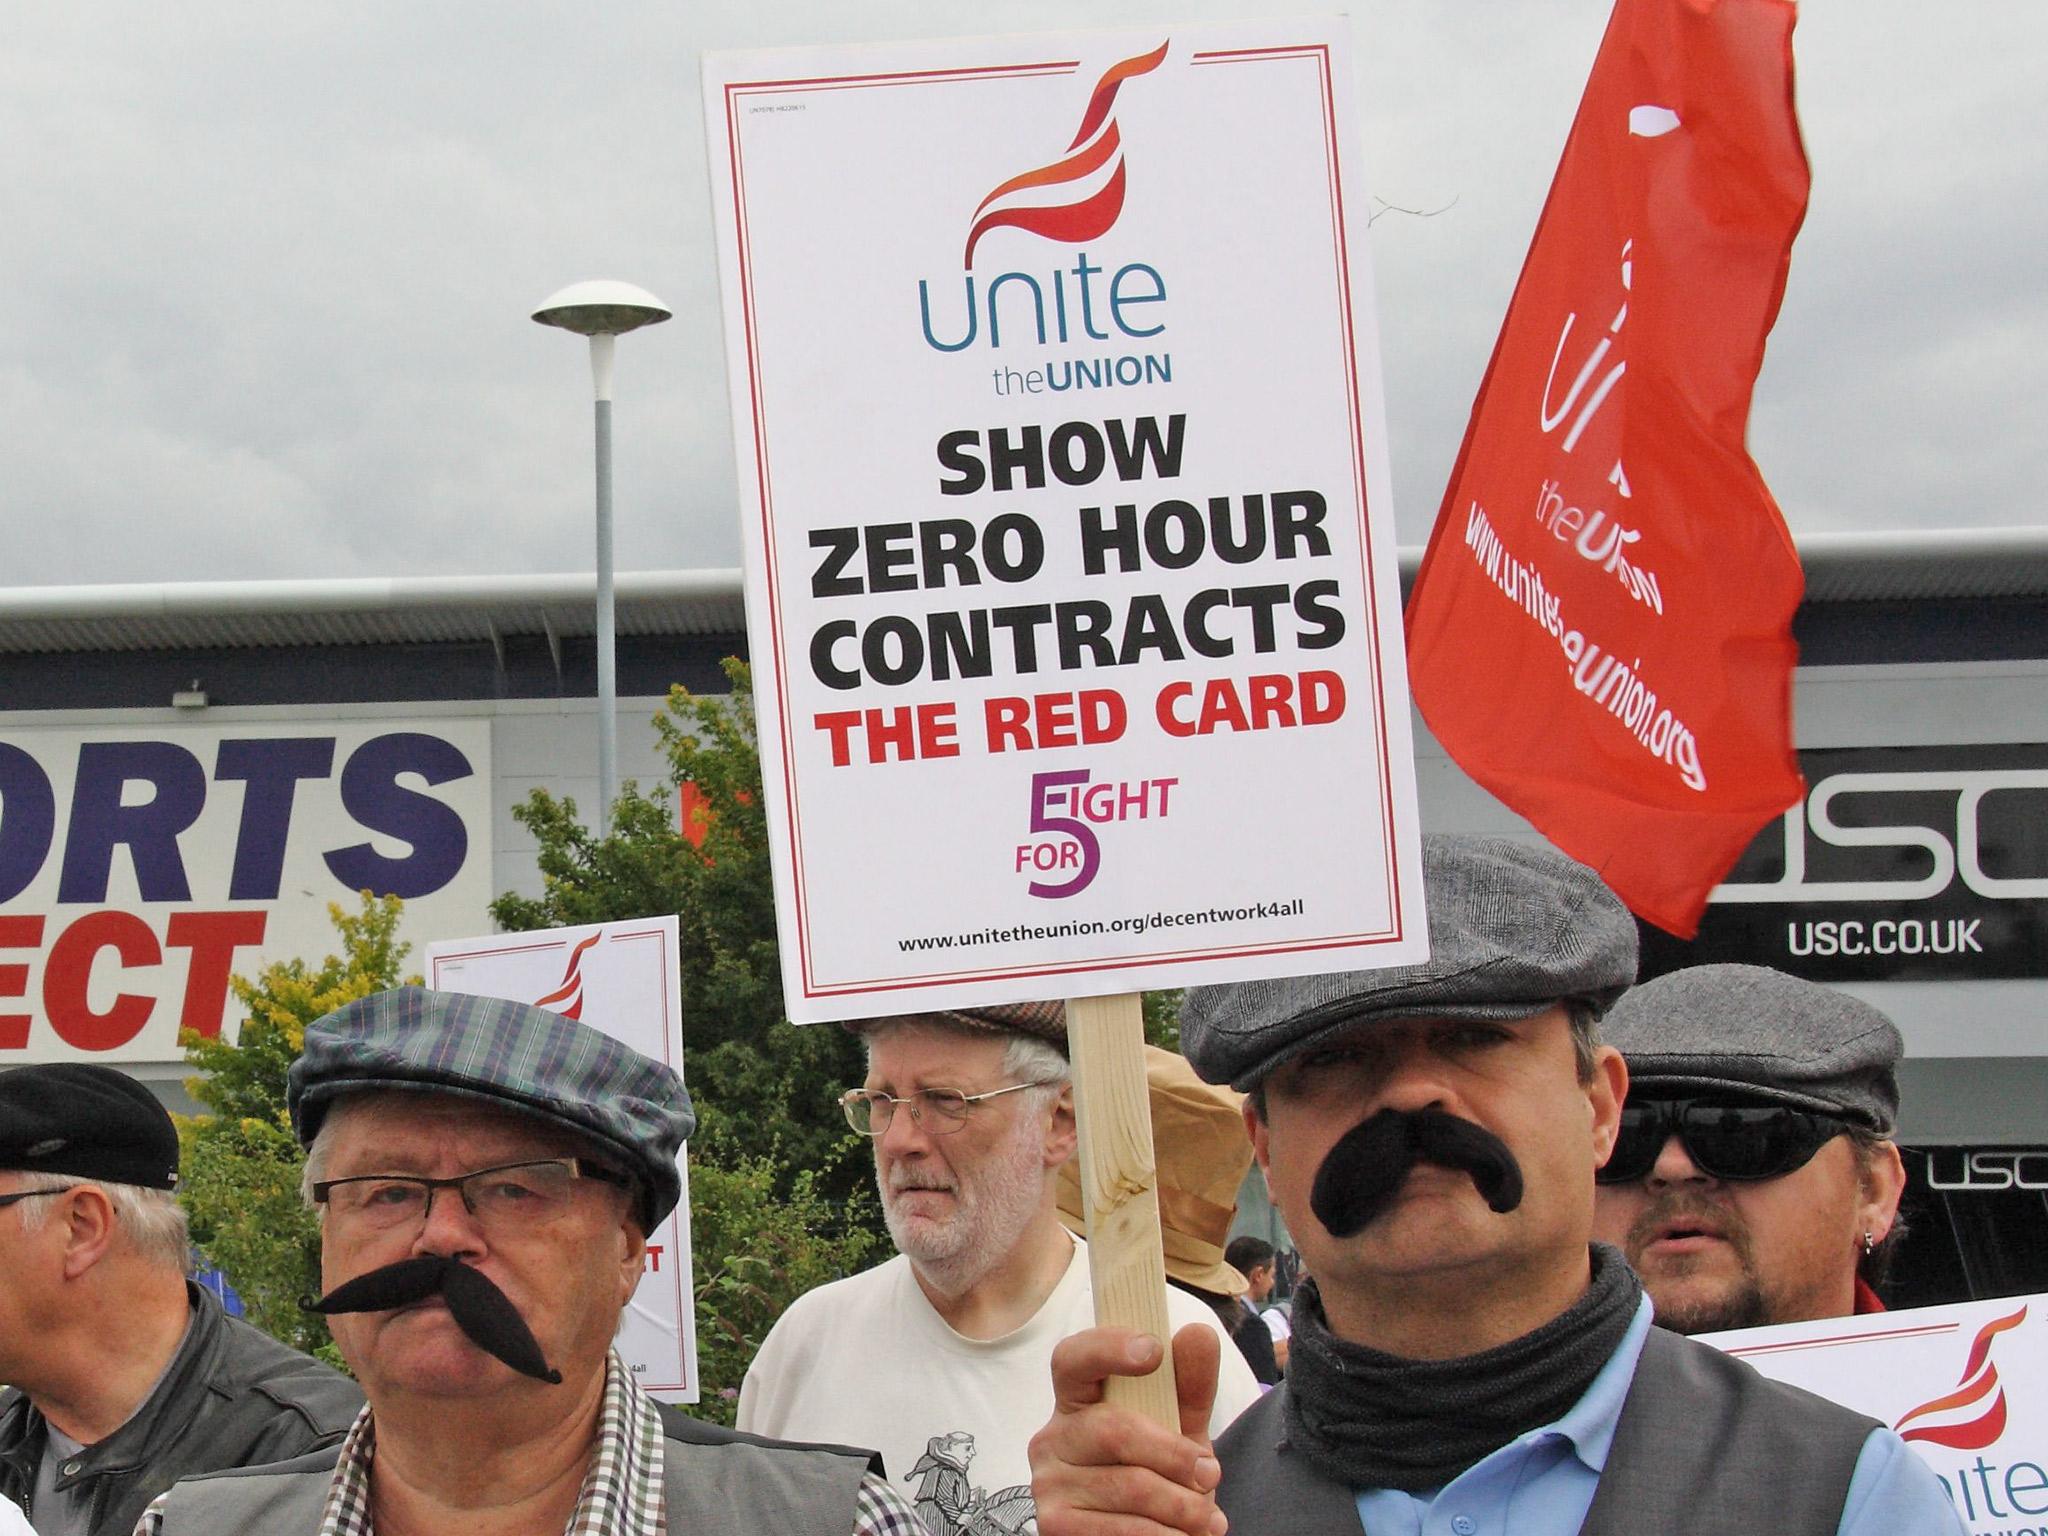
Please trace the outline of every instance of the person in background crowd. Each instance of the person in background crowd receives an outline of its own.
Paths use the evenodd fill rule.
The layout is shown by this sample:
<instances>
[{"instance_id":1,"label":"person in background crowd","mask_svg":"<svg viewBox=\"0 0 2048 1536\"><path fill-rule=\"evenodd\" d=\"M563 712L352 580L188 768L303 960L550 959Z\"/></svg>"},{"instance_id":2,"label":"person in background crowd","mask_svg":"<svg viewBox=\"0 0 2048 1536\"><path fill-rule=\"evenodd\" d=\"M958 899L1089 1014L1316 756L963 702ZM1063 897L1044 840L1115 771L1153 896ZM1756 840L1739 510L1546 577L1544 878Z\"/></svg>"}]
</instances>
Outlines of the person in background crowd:
<instances>
[{"instance_id":1,"label":"person in background crowd","mask_svg":"<svg viewBox=\"0 0 2048 1536\"><path fill-rule=\"evenodd\" d=\"M0 1380L12 1384L0 1397L0 1492L26 1510L42 1536L128 1536L147 1503L182 1475L290 1457L339 1440L363 1399L341 1374L224 1314L215 1295L189 1281L185 1214L175 1199L180 1149L171 1117L146 1086L95 1063L19 1067L0 1076Z\"/></svg>"},{"instance_id":2,"label":"person in background crowd","mask_svg":"<svg viewBox=\"0 0 2048 1536\"><path fill-rule=\"evenodd\" d=\"M1242 1304L1251 1280L1227 1260L1223 1243L1236 1212L1236 1201L1253 1156L1241 1119L1241 1095L1202 1082L1179 1054L1149 1045L1144 1048L1165 1272L1169 1284L1197 1298L1210 1308L1241 1353L1258 1384L1272 1385L1279 1374L1267 1328ZM1085 1236L1084 1204L1078 1157L1059 1168L1056 1199L1060 1221L1076 1236Z\"/></svg>"},{"instance_id":3,"label":"person in background crowd","mask_svg":"<svg viewBox=\"0 0 2048 1536\"><path fill-rule=\"evenodd\" d=\"M1194 988L1182 1008L1182 1042L1198 1072L1251 1091L1246 1120L1276 1204L1313 1274L1296 1292L1289 1376L1210 1447L1200 1433L1212 1347L1200 1334L1175 1339L1181 1434L1101 1400L1104 1379L1151 1369L1160 1344L1128 1331L1101 1328L1066 1341L1054 1358L1057 1411L1031 1447L1041 1536L1169 1530L1215 1536L1221 1512L1235 1536L1358 1531L1610 1536L1643 1531L1729 1536L1763 1530L1806 1536L1955 1536L1963 1527L1933 1472L1890 1429L1812 1395L1765 1379L1743 1362L1651 1325L1651 1307L1618 1251L1590 1241L1595 1170L1614 1147L1628 1075L1618 1052L1598 1042L1597 1019L1634 977L1637 935L1630 915L1590 870L1544 847L1502 840L1424 837L1430 959L1413 967Z\"/></svg>"},{"instance_id":4,"label":"person in background crowd","mask_svg":"<svg viewBox=\"0 0 2048 1536\"><path fill-rule=\"evenodd\" d=\"M1031 1517L1026 1444L1053 1405L1047 1366L1057 1340L1094 1322L1085 1245L1063 1229L1055 1208L1056 1171L1074 1155L1077 1142L1063 1005L1044 1002L997 1005L862 1022L869 1067L864 1085L841 1098L850 1126L873 1140L877 1184L897 1257L800 1297L775 1325L744 1378L737 1421L744 1429L811 1439L868 1438L876 1441L896 1476L914 1488L920 1513L935 1536L1020 1530ZM1217 1429L1258 1395L1251 1373L1233 1349L1212 1412ZM1174 1326L1198 1322L1220 1335L1218 1320L1192 1297L1168 1291Z\"/></svg>"},{"instance_id":5,"label":"person in background crowd","mask_svg":"<svg viewBox=\"0 0 2048 1536\"><path fill-rule=\"evenodd\" d=\"M279 1465L182 1480L148 1510L137 1536L536 1536L655 1536L664 1531L740 1530L830 1536L916 1536L918 1519L860 1450L782 1445L697 1423L647 1397L610 1345L644 1268L646 1234L680 1199L677 1152L695 1119L678 1075L583 1023L518 1002L401 988L355 1001L311 1025L288 1080L288 1111L307 1153L306 1192L321 1214L322 1310L369 1400L341 1445Z\"/></svg>"},{"instance_id":6,"label":"person in background crowd","mask_svg":"<svg viewBox=\"0 0 2048 1536\"><path fill-rule=\"evenodd\" d=\"M1225 1260L1246 1275L1248 1287L1240 1302L1242 1309L1258 1319L1267 1330L1275 1359L1276 1374L1285 1372L1290 1331L1289 1318L1283 1309L1266 1307L1276 1284L1277 1254L1273 1246L1257 1236L1244 1235L1230 1241Z\"/></svg>"},{"instance_id":7,"label":"person in background crowd","mask_svg":"<svg viewBox=\"0 0 2048 1536\"><path fill-rule=\"evenodd\" d=\"M1892 1022L1872 1006L1830 988L1763 967L1716 963L1674 972L1632 989L1610 1013L1604 1032L1627 1060L1630 1084L1614 1154L1598 1175L1594 1236L1621 1248L1655 1303L1659 1323L1685 1334L1883 1310L1874 1288L1902 1231L1897 1212L1906 1177L1894 1134L1899 1100L1896 1073L1903 1042Z\"/></svg>"}]
</instances>

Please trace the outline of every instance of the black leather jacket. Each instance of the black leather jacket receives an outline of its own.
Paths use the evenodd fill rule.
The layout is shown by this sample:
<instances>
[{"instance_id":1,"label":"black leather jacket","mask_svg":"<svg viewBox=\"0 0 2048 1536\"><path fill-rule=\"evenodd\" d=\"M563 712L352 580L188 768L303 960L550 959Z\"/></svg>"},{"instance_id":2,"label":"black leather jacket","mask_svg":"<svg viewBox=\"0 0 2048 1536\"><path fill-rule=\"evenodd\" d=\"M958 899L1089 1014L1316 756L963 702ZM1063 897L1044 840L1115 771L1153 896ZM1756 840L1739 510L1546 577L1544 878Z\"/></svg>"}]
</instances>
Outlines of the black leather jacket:
<instances>
[{"instance_id":1,"label":"black leather jacket","mask_svg":"<svg viewBox=\"0 0 2048 1536\"><path fill-rule=\"evenodd\" d=\"M57 1487L85 1489L90 1511L90 1536L128 1536L147 1504L178 1479L191 1474L283 1460L340 1441L364 1401L357 1386L340 1373L225 1315L211 1292L187 1284L195 1317L176 1356L149 1400L118 1430L65 1464ZM20 1391L0 1392L0 1491L29 1512L46 1436L45 1419Z\"/></svg>"}]
</instances>

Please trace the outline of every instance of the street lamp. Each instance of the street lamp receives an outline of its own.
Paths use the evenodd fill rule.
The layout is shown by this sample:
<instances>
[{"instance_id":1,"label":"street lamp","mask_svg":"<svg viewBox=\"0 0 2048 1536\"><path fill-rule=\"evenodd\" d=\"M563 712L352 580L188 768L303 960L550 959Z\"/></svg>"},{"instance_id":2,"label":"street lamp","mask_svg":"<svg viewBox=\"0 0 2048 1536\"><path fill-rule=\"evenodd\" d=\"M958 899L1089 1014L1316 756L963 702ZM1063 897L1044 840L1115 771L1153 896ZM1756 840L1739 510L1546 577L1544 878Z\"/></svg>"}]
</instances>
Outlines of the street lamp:
<instances>
[{"instance_id":1,"label":"street lamp","mask_svg":"<svg viewBox=\"0 0 2048 1536\"><path fill-rule=\"evenodd\" d=\"M596 513L596 643L599 720L598 731L598 764L601 834L608 834L617 787L616 746L616 680L612 506L611 406L614 349L617 335L671 318L671 311L649 292L625 282L598 280L569 285L547 299L532 315L533 320L589 337L595 401Z\"/></svg>"}]
</instances>

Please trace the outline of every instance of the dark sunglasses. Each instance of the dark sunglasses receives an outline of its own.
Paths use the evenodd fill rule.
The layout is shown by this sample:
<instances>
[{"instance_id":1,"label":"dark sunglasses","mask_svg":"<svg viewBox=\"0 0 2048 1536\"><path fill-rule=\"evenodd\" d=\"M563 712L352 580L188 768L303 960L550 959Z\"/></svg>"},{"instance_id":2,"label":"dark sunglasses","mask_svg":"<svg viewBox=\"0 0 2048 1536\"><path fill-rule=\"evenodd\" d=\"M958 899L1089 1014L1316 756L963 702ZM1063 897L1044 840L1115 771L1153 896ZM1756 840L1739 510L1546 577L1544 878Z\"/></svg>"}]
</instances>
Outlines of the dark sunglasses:
<instances>
[{"instance_id":1,"label":"dark sunglasses","mask_svg":"<svg viewBox=\"0 0 2048 1536\"><path fill-rule=\"evenodd\" d=\"M1649 1176L1667 1140L1676 1135L1693 1165L1709 1177L1731 1181L1755 1181L1783 1176L1803 1166L1829 1141L1851 1129L1845 1120L1779 1105L1732 1104L1690 1099L1629 1101L1622 1106L1620 1129L1611 1158L1596 1174L1596 1181L1606 1184L1633 1182Z\"/></svg>"}]
</instances>

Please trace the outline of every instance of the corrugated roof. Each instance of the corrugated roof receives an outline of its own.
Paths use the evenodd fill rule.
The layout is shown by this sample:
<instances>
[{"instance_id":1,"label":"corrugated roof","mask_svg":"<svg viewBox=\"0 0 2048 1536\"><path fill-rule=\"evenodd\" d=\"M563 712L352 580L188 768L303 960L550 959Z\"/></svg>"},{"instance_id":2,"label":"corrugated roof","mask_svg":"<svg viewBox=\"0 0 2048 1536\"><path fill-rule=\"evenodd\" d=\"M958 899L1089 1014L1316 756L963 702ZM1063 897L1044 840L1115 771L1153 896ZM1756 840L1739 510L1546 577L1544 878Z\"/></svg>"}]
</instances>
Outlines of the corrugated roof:
<instances>
[{"instance_id":1,"label":"corrugated roof","mask_svg":"<svg viewBox=\"0 0 2048 1536\"><path fill-rule=\"evenodd\" d=\"M471 641L516 635L587 636L594 628L595 576L584 574L112 585L0 589L0 653L261 647ZM2048 596L2048 527L1808 534L1798 540L1810 603ZM622 573L616 581L616 619L621 635L734 634L745 629L742 577L737 569ZM1404 589L1412 583L1422 550L1410 547L1399 551Z\"/></svg>"},{"instance_id":2,"label":"corrugated roof","mask_svg":"<svg viewBox=\"0 0 2048 1536\"><path fill-rule=\"evenodd\" d=\"M575 575L182 583L0 589L0 652L52 652L473 641L516 635L586 636L594 631L595 577ZM615 582L615 619L620 635L733 634L744 629L742 579L737 569L622 573Z\"/></svg>"}]
</instances>

